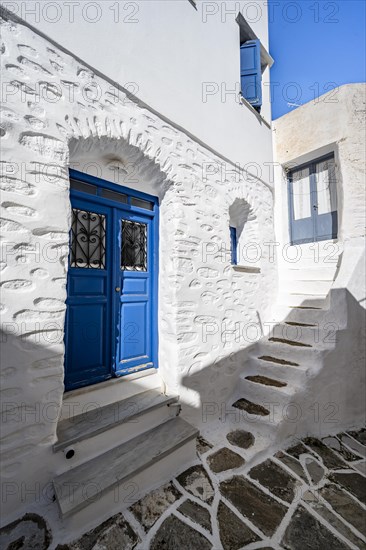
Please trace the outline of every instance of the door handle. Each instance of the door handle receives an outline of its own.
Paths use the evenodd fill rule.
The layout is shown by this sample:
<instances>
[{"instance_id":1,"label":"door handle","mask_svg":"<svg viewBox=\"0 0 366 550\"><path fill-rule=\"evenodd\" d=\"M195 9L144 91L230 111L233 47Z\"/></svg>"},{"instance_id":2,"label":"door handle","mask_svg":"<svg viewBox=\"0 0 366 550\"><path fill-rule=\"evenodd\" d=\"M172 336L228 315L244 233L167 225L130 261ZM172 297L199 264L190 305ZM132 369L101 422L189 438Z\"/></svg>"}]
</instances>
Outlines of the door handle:
<instances>
[{"instance_id":1,"label":"door handle","mask_svg":"<svg viewBox=\"0 0 366 550\"><path fill-rule=\"evenodd\" d=\"M317 205L313 205L313 209L316 210L318 209L318 206Z\"/></svg>"},{"instance_id":2,"label":"door handle","mask_svg":"<svg viewBox=\"0 0 366 550\"><path fill-rule=\"evenodd\" d=\"M116 287L115 290L116 292L120 292L121 290L121 288L120 287Z\"/></svg>"}]
</instances>

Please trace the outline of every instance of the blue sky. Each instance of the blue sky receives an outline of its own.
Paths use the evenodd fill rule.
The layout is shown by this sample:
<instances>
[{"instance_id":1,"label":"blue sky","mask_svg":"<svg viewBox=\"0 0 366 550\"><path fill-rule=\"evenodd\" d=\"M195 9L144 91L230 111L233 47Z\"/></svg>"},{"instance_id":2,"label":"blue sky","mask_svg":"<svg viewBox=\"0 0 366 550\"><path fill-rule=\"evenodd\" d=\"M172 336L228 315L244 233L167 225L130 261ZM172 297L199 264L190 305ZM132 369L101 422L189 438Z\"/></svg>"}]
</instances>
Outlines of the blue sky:
<instances>
[{"instance_id":1,"label":"blue sky","mask_svg":"<svg viewBox=\"0 0 366 550\"><path fill-rule=\"evenodd\" d=\"M342 84L365 81L365 34L366 0L295 0L269 0L269 18L270 52L275 61L271 71L272 107L272 118L275 119L303 104Z\"/></svg>"}]
</instances>

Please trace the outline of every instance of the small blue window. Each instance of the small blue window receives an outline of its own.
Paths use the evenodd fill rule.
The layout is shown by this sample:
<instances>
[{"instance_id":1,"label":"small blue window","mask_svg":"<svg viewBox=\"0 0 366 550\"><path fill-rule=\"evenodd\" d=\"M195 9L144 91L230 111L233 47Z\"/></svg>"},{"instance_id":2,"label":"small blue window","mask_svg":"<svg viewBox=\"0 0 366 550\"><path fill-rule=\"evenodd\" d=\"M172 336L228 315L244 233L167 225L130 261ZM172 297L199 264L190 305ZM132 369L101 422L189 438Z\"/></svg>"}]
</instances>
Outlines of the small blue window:
<instances>
[{"instance_id":1,"label":"small blue window","mask_svg":"<svg viewBox=\"0 0 366 550\"><path fill-rule=\"evenodd\" d=\"M231 264L233 265L237 265L237 231L235 227L230 226L230 231L231 251Z\"/></svg>"},{"instance_id":2,"label":"small blue window","mask_svg":"<svg viewBox=\"0 0 366 550\"><path fill-rule=\"evenodd\" d=\"M249 40L242 44L240 48L241 78L241 92L243 97L259 112L262 105L262 76L261 67L260 46L260 42L257 38L256 40Z\"/></svg>"}]
</instances>

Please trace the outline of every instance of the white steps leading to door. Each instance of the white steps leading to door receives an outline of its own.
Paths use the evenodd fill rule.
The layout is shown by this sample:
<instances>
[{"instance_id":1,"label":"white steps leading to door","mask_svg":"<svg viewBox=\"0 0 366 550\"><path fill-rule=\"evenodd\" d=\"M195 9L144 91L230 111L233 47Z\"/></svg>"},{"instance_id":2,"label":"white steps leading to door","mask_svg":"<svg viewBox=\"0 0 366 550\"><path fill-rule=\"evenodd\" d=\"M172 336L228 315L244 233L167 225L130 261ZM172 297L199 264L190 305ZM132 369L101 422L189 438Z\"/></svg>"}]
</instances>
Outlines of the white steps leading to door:
<instances>
[{"instance_id":1,"label":"white steps leading to door","mask_svg":"<svg viewBox=\"0 0 366 550\"><path fill-rule=\"evenodd\" d=\"M305 307L313 309L322 309L327 308L329 303L328 299L327 294L309 294L305 292L293 292L289 291L286 286L286 290L279 293L278 299L280 304L282 304L288 307Z\"/></svg>"},{"instance_id":2,"label":"white steps leading to door","mask_svg":"<svg viewBox=\"0 0 366 550\"><path fill-rule=\"evenodd\" d=\"M145 391L159 388L163 385L160 377L155 367L138 373L117 378L113 378L107 381L68 392L64 394L64 396L60 420L79 415L89 410L92 406L101 407L136 395Z\"/></svg>"},{"instance_id":3,"label":"white steps leading to door","mask_svg":"<svg viewBox=\"0 0 366 550\"><path fill-rule=\"evenodd\" d=\"M94 525L97 518L110 515L128 507L156 485L165 483L195 459L195 439L198 434L197 429L178 417L181 409L178 396L164 394L159 386L142 391L143 385L136 386L139 380L135 379L124 386L130 394L135 387L136 391L127 397L100 405L96 399L85 402L85 413L61 419L56 429L57 439L53 446L54 455L54 486L56 498L63 516L70 516L64 524L67 528L85 531L80 527L87 524ZM81 397L96 392L94 385L90 391L81 391ZM158 379L151 375L149 384ZM116 388L121 387L119 380L115 380ZM113 393L106 396L117 396L113 387ZM142 380L147 381L146 375Z\"/></svg>"},{"instance_id":4,"label":"white steps leading to door","mask_svg":"<svg viewBox=\"0 0 366 550\"><path fill-rule=\"evenodd\" d=\"M301 323L297 321L284 321L286 322L275 324L271 330L271 334L270 338L275 338L289 340L289 341L302 343L308 345L314 346L320 343L334 343L334 327L326 321L317 323Z\"/></svg>"},{"instance_id":5,"label":"white steps leading to door","mask_svg":"<svg viewBox=\"0 0 366 550\"><path fill-rule=\"evenodd\" d=\"M265 407L269 403L280 399L282 403L288 403L291 399L296 389L293 385L268 376L256 375L249 375L240 377L240 387L242 392L245 392L245 397L252 402L261 402ZM277 383L285 384L285 386L279 387L272 384ZM272 381L270 386L268 380Z\"/></svg>"},{"instance_id":6,"label":"white steps leading to door","mask_svg":"<svg viewBox=\"0 0 366 550\"><path fill-rule=\"evenodd\" d=\"M158 388L133 395L128 398L100 407L93 407L83 414L59 421L56 432L57 439L53 446L54 456L54 470L57 475L74 468L85 462L98 456L103 452L113 449L116 445L129 440L158 426L174 418L180 414L181 407L177 396L163 394Z\"/></svg>"},{"instance_id":7,"label":"white steps leading to door","mask_svg":"<svg viewBox=\"0 0 366 550\"><path fill-rule=\"evenodd\" d=\"M332 311L328 307L322 308L318 308L295 306L286 306L282 304L276 304L273 309L269 323L270 327L276 324L292 322L320 326L324 326L325 322L329 322L335 320Z\"/></svg>"},{"instance_id":8,"label":"white steps leading to door","mask_svg":"<svg viewBox=\"0 0 366 550\"><path fill-rule=\"evenodd\" d=\"M275 356L256 356L252 355L247 362L244 377L249 376L258 375L267 377L299 387L305 380L309 367L289 365L284 359L273 357Z\"/></svg>"},{"instance_id":9,"label":"white steps leading to door","mask_svg":"<svg viewBox=\"0 0 366 550\"><path fill-rule=\"evenodd\" d=\"M279 271L280 280L285 281L295 281L299 280L304 281L325 281L332 282L334 278L336 267L334 264L327 266L325 264L315 267L313 265L307 266L298 266L280 270Z\"/></svg>"},{"instance_id":10,"label":"white steps leading to door","mask_svg":"<svg viewBox=\"0 0 366 550\"><path fill-rule=\"evenodd\" d=\"M144 415L150 415L151 412L159 408L168 406L178 402L178 398L174 396L169 396L159 393L159 388L143 392L117 402L111 403L102 407L94 408L80 415L65 419L58 423L57 430L57 440L52 449L56 452L74 444L89 438L94 437L101 433L127 423L134 423Z\"/></svg>"},{"instance_id":11,"label":"white steps leading to door","mask_svg":"<svg viewBox=\"0 0 366 550\"><path fill-rule=\"evenodd\" d=\"M274 341L264 339L259 341L258 345L255 347L259 357L262 356L269 356L281 359L293 363L304 366L309 364L313 364L323 352L319 345L316 346L304 347L290 345L284 342Z\"/></svg>"},{"instance_id":12,"label":"white steps leading to door","mask_svg":"<svg viewBox=\"0 0 366 550\"><path fill-rule=\"evenodd\" d=\"M54 478L54 485L56 496L62 515L69 516L100 499L107 493L111 493L116 486L131 480L163 459L194 440L198 434L198 430L180 418L176 417L115 447L84 463ZM168 469L165 464L162 476L167 482L179 469L179 463L176 453ZM187 460L187 453L182 453L185 464ZM94 488L94 493L88 492L88 488ZM74 488L70 499L70 487ZM157 481L154 479L151 484Z\"/></svg>"},{"instance_id":13,"label":"white steps leading to door","mask_svg":"<svg viewBox=\"0 0 366 550\"><path fill-rule=\"evenodd\" d=\"M277 301L272 310L271 318L264 325L264 335L250 350L238 383L237 389L228 406L240 410L240 428L253 433L256 440L249 460L255 462L276 442L296 434L296 430L299 411L298 405L302 398L299 394L306 390L307 381L321 370L325 355L335 348L338 326L331 308L330 293L338 268L340 251L334 254L333 262L329 262L328 254L334 250L334 243L319 243L316 261L311 245L301 247L301 260L295 263L281 263L279 270L280 287Z\"/></svg>"},{"instance_id":14,"label":"white steps leading to door","mask_svg":"<svg viewBox=\"0 0 366 550\"><path fill-rule=\"evenodd\" d=\"M306 259L312 260L313 264L317 264L321 261L326 261L326 263L331 263L336 262L343 249L342 243L335 240L325 240L321 241L306 243L295 245L287 246L283 253L284 260L287 260L286 265L287 265L297 257L299 263Z\"/></svg>"},{"instance_id":15,"label":"white steps leading to door","mask_svg":"<svg viewBox=\"0 0 366 550\"><path fill-rule=\"evenodd\" d=\"M317 296L326 296L330 289L332 285L332 281L324 280L315 280L289 279L286 283L286 289L288 293L295 294L300 294L302 295L307 294Z\"/></svg>"}]
</instances>

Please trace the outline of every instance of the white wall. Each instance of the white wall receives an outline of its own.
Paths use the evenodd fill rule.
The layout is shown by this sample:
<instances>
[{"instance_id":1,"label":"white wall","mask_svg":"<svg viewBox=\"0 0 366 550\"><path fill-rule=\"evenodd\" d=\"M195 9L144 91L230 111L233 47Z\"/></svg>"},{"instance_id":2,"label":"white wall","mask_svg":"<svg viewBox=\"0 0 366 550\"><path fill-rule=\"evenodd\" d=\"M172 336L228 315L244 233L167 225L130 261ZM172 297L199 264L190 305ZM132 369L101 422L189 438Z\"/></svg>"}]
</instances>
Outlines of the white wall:
<instances>
[{"instance_id":1,"label":"white wall","mask_svg":"<svg viewBox=\"0 0 366 550\"><path fill-rule=\"evenodd\" d=\"M297 421L285 419L277 436L277 443L296 437L300 438L307 435L321 437L363 427L366 419L365 402L365 385L366 381L365 362L366 330L366 306L365 239L362 237L346 240L340 271L330 292L330 308L322 314L320 325L334 327L334 342L322 349L322 361L316 362L305 383L293 397L292 404Z\"/></svg>"},{"instance_id":2,"label":"white wall","mask_svg":"<svg viewBox=\"0 0 366 550\"><path fill-rule=\"evenodd\" d=\"M347 84L306 104L276 120L274 124L274 158L276 165L276 179L275 224L277 241L284 245L290 242L288 215L287 180L284 168L309 161L331 152L335 154L338 203L338 237L333 244L322 241L316 249L313 245L302 245L295 247L307 257L307 263L302 265L300 260L297 267L312 267L316 278L316 269L334 267L334 281L331 286L329 310L324 310L322 324L329 323L336 329L336 340L329 350L323 351L322 361L295 397L294 402L303 413L298 423L284 423L280 437L311 435L325 436L330 433L339 433L343 430L363 426L365 419L365 246L366 192L365 185L365 98L366 84ZM314 405L323 413L323 420L316 419L311 411ZM279 272L292 266L283 260ZM288 256L295 257L294 252L288 251ZM335 257L339 263L332 263ZM319 252L321 259L316 259ZM323 259L328 256L328 263Z\"/></svg>"},{"instance_id":3,"label":"white wall","mask_svg":"<svg viewBox=\"0 0 366 550\"><path fill-rule=\"evenodd\" d=\"M159 370L170 391L180 395L185 410L199 414L201 401L225 402L235 386L241 366L241 352L256 340L246 340L245 326L261 323L266 316L275 296L276 264L270 261L268 243L273 237L273 198L271 190L259 180L248 180L242 172L224 162L224 179L208 168L222 162L212 152L147 109L121 95L106 81L23 25L9 20L3 24L2 35L4 50L1 60L5 95L2 107L2 172L1 176L3 241L2 282L2 400L7 410L2 427L4 480L15 490L6 496L5 522L20 515L30 502L38 506L44 496L43 492L21 500L22 482L29 489L37 482L42 491L56 474L52 449L63 398L64 352L63 344L70 210L68 166L93 157L105 174L107 160L114 156L135 165L137 178L145 190L160 197ZM253 218L257 219L258 237L263 253L260 273L237 273L230 264L229 208L238 198L249 204ZM99 87L102 96L93 105L85 101L80 88L86 83ZM66 93L65 82L76 91L72 101ZM263 141L257 140L256 147L261 150Z\"/></svg>"},{"instance_id":4,"label":"white wall","mask_svg":"<svg viewBox=\"0 0 366 550\"><path fill-rule=\"evenodd\" d=\"M335 153L338 203L338 240L340 247L345 240L365 235L365 175L364 171L366 155L365 150L365 84L347 84L306 104L276 120L274 124L274 145L276 169L276 201L275 205L276 233L282 243L289 243L287 180L283 168L290 163L300 164L314 159L330 152Z\"/></svg>"},{"instance_id":5,"label":"white wall","mask_svg":"<svg viewBox=\"0 0 366 550\"><path fill-rule=\"evenodd\" d=\"M88 0L76 1L73 12L68 2L61 1L46 3L30 0L26 2L19 0L15 2L1 1L2 5L12 9L27 22L112 80L125 87L148 105L188 131L231 161L246 167L253 173L268 182L270 169L262 164L272 162L271 131L247 106L237 103L240 89L240 57L239 26L235 20L239 9L264 45L268 49L267 9L265 0L213 2L197 0L197 11L188 0L137 0L133 2L105 0L97 3L100 11L95 11ZM268 68L264 75L262 115L271 121L268 80L269 74ZM210 89L215 93L203 101L203 83L210 83ZM225 93L236 89L236 94ZM119 4L119 12L114 11Z\"/></svg>"}]
</instances>

